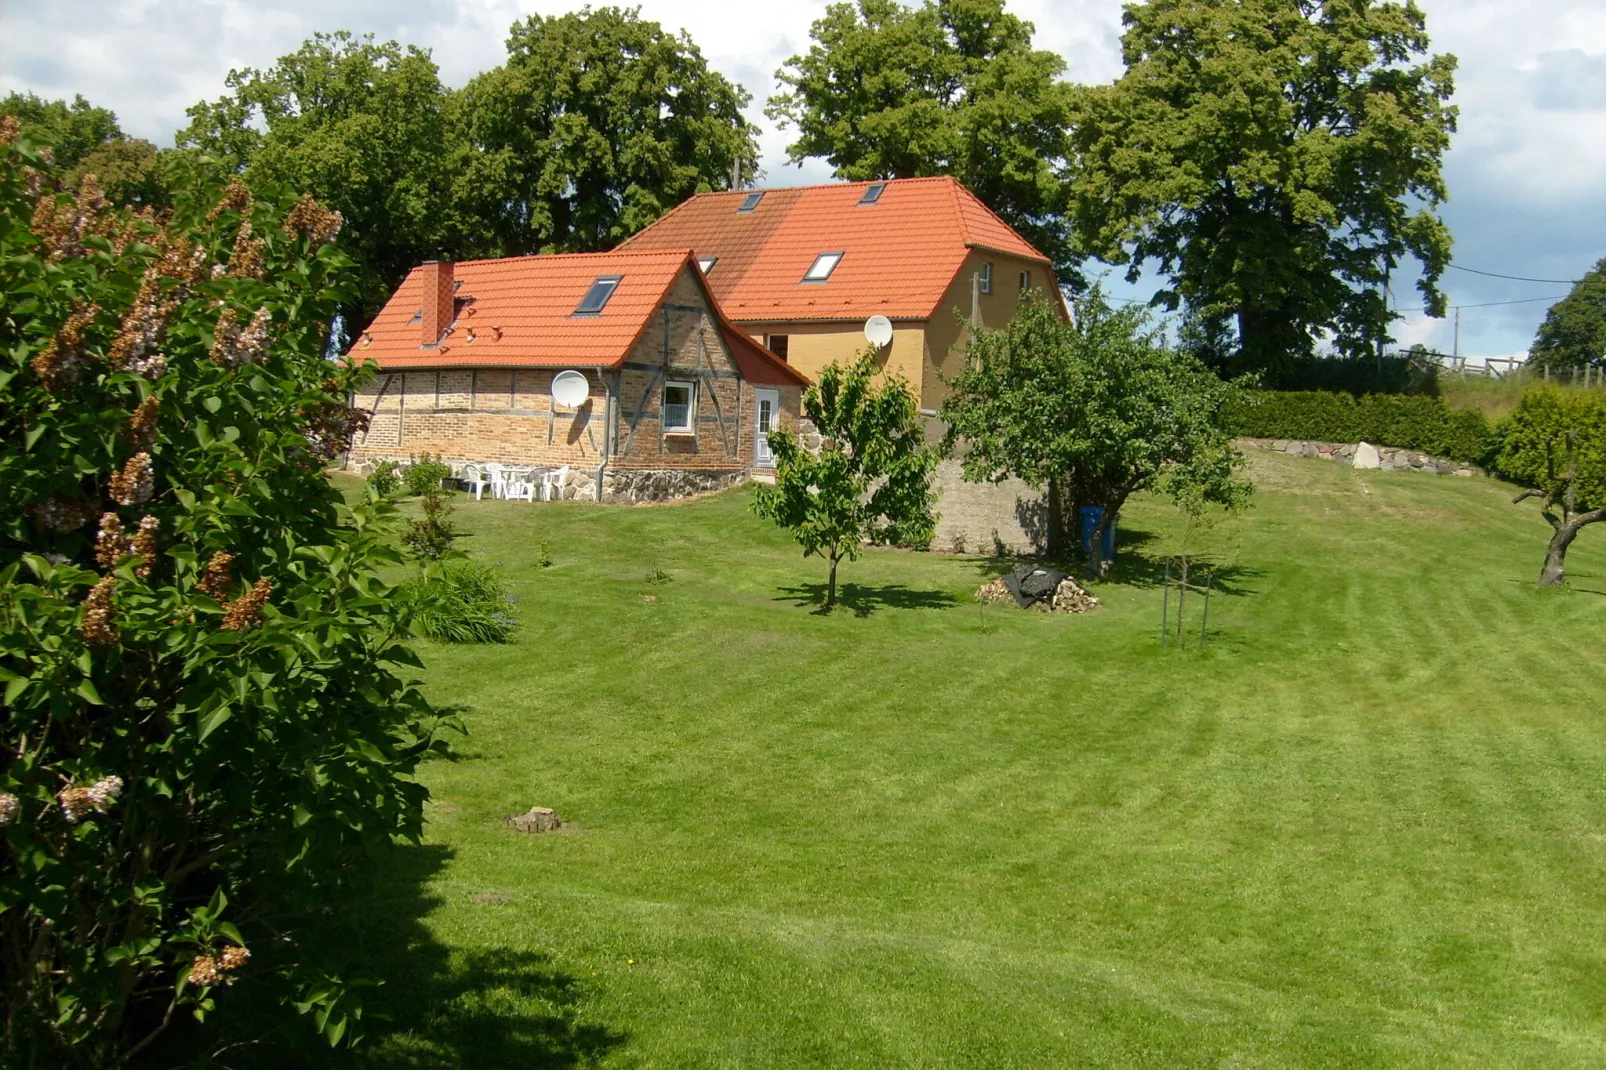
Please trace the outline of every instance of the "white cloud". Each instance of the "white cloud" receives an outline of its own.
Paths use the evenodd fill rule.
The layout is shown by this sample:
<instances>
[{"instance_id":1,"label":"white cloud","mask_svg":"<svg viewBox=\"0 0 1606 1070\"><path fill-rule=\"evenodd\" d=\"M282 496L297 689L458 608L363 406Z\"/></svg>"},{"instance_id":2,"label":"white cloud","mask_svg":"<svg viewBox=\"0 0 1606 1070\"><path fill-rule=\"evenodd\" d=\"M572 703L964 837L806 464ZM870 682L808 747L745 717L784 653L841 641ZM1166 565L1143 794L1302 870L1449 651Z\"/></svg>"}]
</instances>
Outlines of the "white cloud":
<instances>
[{"instance_id":1,"label":"white cloud","mask_svg":"<svg viewBox=\"0 0 1606 1070\"><path fill-rule=\"evenodd\" d=\"M1452 198L1444 213L1457 239L1458 262L1512 275L1571 279L1606 253L1606 5L1598 0L1423 0L1435 49L1460 56L1456 101L1462 110L1461 127L1446 163ZM229 68L268 65L317 30L351 29L430 48L447 83L455 85L502 61L509 23L529 12L558 13L581 4L527 0L53 0L47 3L0 0L0 87L59 97L77 92L116 110L126 129L165 144L184 122L185 107L220 94ZM809 24L824 12L825 1L736 5L685 0L642 0L643 15L692 34L713 66L745 85L755 98L750 114L762 128L763 161L774 184L823 180L829 168L812 160L800 171L784 164L788 135L762 116L762 103L773 89L773 73L788 56L807 48ZM1119 75L1120 0L1012 0L1011 9L1036 23L1038 44L1065 56L1070 78L1087 83ZM1506 354L1524 348L1545 308L1543 303L1463 310L1462 350ZM1452 300L1469 304L1546 295L1552 288L1452 273L1446 281ZM1450 324L1417 317L1401 327L1402 339L1448 347ZM1401 287L1401 303L1415 303Z\"/></svg>"}]
</instances>

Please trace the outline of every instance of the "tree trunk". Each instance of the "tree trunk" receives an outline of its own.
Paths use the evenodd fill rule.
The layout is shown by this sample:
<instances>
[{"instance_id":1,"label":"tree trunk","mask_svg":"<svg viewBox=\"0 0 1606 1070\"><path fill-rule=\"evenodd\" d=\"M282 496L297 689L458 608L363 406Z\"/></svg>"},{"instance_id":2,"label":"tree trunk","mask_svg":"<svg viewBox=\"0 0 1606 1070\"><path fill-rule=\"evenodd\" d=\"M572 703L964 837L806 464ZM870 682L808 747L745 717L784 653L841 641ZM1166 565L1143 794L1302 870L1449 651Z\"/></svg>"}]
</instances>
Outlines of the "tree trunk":
<instances>
[{"instance_id":1,"label":"tree trunk","mask_svg":"<svg viewBox=\"0 0 1606 1070\"><path fill-rule=\"evenodd\" d=\"M1549 543L1539 582L1540 587L1561 586L1564 582L1564 569L1566 552L1581 526L1576 520L1556 527L1552 538Z\"/></svg>"},{"instance_id":2,"label":"tree trunk","mask_svg":"<svg viewBox=\"0 0 1606 1070\"><path fill-rule=\"evenodd\" d=\"M1065 491L1062 481L1057 477L1048 479L1046 504L1047 516L1045 535L1045 552L1050 559L1063 559L1066 553L1065 512Z\"/></svg>"},{"instance_id":3,"label":"tree trunk","mask_svg":"<svg viewBox=\"0 0 1606 1070\"><path fill-rule=\"evenodd\" d=\"M837 571L840 555L834 548L829 557L829 574L827 598L824 609L828 612L833 609L836 601L837 583Z\"/></svg>"}]
</instances>

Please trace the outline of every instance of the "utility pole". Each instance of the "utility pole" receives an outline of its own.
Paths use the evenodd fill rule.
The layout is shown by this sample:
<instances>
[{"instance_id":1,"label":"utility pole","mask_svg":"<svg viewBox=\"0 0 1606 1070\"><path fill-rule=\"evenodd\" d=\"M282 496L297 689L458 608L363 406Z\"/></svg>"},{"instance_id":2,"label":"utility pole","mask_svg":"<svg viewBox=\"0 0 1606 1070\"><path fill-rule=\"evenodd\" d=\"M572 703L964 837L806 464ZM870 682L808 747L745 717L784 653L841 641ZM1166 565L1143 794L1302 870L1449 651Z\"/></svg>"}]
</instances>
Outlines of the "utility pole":
<instances>
[{"instance_id":1,"label":"utility pole","mask_svg":"<svg viewBox=\"0 0 1606 1070\"><path fill-rule=\"evenodd\" d=\"M1454 320L1454 334L1453 355L1457 363L1459 363L1460 354L1459 349L1459 343L1461 319L1461 310L1459 306L1456 306Z\"/></svg>"},{"instance_id":2,"label":"utility pole","mask_svg":"<svg viewBox=\"0 0 1606 1070\"><path fill-rule=\"evenodd\" d=\"M1385 339L1387 335L1389 319L1387 315L1392 296L1390 286L1390 280L1392 264L1385 263L1383 282L1385 305L1385 316L1376 341L1376 352L1377 374L1381 380Z\"/></svg>"}]
</instances>

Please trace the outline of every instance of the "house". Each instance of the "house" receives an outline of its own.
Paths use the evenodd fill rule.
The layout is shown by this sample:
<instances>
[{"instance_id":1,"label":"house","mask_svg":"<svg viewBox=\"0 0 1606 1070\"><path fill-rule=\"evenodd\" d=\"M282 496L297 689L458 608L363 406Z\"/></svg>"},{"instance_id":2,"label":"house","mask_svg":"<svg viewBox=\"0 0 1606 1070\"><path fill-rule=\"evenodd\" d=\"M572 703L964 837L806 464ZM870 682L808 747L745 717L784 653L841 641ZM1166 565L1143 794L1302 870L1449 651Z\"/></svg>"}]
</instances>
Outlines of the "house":
<instances>
[{"instance_id":1,"label":"house","mask_svg":"<svg viewBox=\"0 0 1606 1070\"><path fill-rule=\"evenodd\" d=\"M937 415L950 378L963 367L963 348L974 325L1001 328L1014 316L1025 293L1038 290L1067 315L1051 262L952 177L936 177L832 184L788 189L726 191L696 195L620 245L625 252L694 248L710 288L737 327L810 378L831 362L850 360L866 349L866 320L886 316L894 330L880 358L915 389L932 441L945 430ZM1032 551L1042 548L1046 528L1043 496L1015 479L995 485L965 483L959 461L946 459L936 470L939 518L934 547L959 551Z\"/></svg>"},{"instance_id":2,"label":"house","mask_svg":"<svg viewBox=\"0 0 1606 1070\"><path fill-rule=\"evenodd\" d=\"M958 371L971 324L1000 327L1013 316L1025 291L1040 290L1063 308L1051 262L952 177L933 177L767 190L739 190L696 195L623 243L619 249L631 252L695 249L703 272L720 305L741 330L812 379L829 363L851 359L866 348L865 321L878 314L892 321L893 335L884 357L887 367L907 378L927 412L937 409L946 390L942 380Z\"/></svg>"},{"instance_id":3,"label":"house","mask_svg":"<svg viewBox=\"0 0 1606 1070\"><path fill-rule=\"evenodd\" d=\"M737 483L772 466L765 434L772 428L796 429L805 377L736 327L723 312L690 247L425 263L412 270L347 356L377 362L380 371L352 400L373 417L350 451L359 469L381 460L436 453L457 469L470 462L494 462L568 470L566 496L630 502L673 498ZM553 382L563 372L571 387L584 376L583 400L569 406L554 397Z\"/></svg>"}]
</instances>

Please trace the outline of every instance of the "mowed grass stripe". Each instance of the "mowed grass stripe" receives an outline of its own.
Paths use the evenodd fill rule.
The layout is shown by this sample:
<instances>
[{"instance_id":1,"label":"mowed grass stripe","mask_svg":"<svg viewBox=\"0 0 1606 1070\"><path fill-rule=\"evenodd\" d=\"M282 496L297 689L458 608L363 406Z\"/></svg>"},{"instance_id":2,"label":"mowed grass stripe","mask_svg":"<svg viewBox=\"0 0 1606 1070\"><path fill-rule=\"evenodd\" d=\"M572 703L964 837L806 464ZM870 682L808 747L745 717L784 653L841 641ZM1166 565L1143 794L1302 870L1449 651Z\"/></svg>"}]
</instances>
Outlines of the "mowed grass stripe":
<instances>
[{"instance_id":1,"label":"mowed grass stripe","mask_svg":"<svg viewBox=\"0 0 1606 1070\"><path fill-rule=\"evenodd\" d=\"M1602 1063L1606 836L1599 664L1592 652L1606 598L1533 590L1545 526L1492 481L1356 472L1326 462L1257 455L1255 509L1208 536L1227 583L1211 599L1211 648L1161 651L1157 555L1175 550L1178 525L1163 502L1136 501L1122 518L1129 548L1097 614L1068 620L975 605L968 596L990 572L982 560L872 550L843 568L858 608L821 618L806 604L824 569L748 514L746 491L663 509L464 503L470 548L505 564L521 598L522 634L507 648L425 648L433 697L467 707L462 757L425 769L435 797L425 847L402 855L374 908L347 935L389 982L381 996L399 1023L358 1061L399 1066L1595 1065ZM558 807L573 831L525 838L501 828L500 815L538 803ZM1585 534L1572 554L1579 586L1606 586L1606 552ZM542 540L555 564L533 567Z\"/></svg>"}]
</instances>

